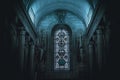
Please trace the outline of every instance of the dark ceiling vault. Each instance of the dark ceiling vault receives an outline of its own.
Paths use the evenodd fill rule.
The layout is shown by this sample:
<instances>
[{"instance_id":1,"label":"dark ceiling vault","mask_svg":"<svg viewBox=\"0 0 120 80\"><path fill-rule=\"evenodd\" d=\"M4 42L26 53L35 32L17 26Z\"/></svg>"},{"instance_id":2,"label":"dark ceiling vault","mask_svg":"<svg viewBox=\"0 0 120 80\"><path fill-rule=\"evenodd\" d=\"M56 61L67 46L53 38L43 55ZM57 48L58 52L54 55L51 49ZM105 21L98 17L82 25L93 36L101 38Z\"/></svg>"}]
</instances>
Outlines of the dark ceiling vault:
<instances>
[{"instance_id":1,"label":"dark ceiling vault","mask_svg":"<svg viewBox=\"0 0 120 80\"><path fill-rule=\"evenodd\" d=\"M27 12L28 10L28 13L32 21L36 28L37 29L42 29L42 27L46 27L46 30L49 26L44 25L47 23L54 24L53 27L56 23L54 21L52 22L53 19L56 14L56 12L60 14L61 15L63 15L63 13L59 11L61 10L64 11L66 15L65 15L64 19L59 16L56 20L56 22L63 21L64 21L65 24L70 25L71 25L71 27L82 30L82 31L79 32L84 32L88 26L92 17L96 7L99 0L73 0L75 1L71 0L56 0L58 1L54 0L23 0L23 4L25 5L26 9ZM50 13L51 14L53 14L51 13L55 14L50 17ZM49 18L46 19L46 16L49 16ZM41 23L45 22L44 23L44 24ZM69 14L70 12L70 16ZM52 20L50 20L51 18ZM58 19L59 18L61 19ZM70 24L71 23L73 24Z\"/></svg>"},{"instance_id":2,"label":"dark ceiling vault","mask_svg":"<svg viewBox=\"0 0 120 80\"><path fill-rule=\"evenodd\" d=\"M25 6L29 6L28 5L30 6L28 7L27 8L28 11L31 7L33 11L33 12L36 17L36 19L39 18L39 20L41 15L42 17L44 13L45 14L49 13L49 10L51 13L51 11L59 9L63 9L71 11L77 14L77 15L83 17L84 19L86 14L87 15L90 9L93 10L95 9L95 6L98 1L99 0L93 0L92 2L89 0L74 0L76 1L71 0L67 1L63 0L56 0L58 1L54 0L43 0L45 1L41 0L30 0L30 3L29 1L25 3L25 0L24 0ZM94 8L93 6L94 4Z\"/></svg>"}]
</instances>

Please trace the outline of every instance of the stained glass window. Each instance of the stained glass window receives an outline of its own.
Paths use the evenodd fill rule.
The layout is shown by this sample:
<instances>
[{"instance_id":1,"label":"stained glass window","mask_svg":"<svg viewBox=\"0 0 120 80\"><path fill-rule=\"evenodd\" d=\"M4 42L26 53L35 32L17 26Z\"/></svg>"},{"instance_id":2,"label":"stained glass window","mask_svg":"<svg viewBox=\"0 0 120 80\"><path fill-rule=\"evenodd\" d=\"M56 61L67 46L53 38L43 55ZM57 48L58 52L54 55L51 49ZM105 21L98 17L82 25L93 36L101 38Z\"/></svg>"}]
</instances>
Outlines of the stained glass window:
<instances>
[{"instance_id":1,"label":"stained glass window","mask_svg":"<svg viewBox=\"0 0 120 80\"><path fill-rule=\"evenodd\" d=\"M69 34L67 30L63 29L58 29L60 30L55 31L54 38L54 69L57 70L69 70L70 68L70 56L69 52L70 54L69 45Z\"/></svg>"}]
</instances>

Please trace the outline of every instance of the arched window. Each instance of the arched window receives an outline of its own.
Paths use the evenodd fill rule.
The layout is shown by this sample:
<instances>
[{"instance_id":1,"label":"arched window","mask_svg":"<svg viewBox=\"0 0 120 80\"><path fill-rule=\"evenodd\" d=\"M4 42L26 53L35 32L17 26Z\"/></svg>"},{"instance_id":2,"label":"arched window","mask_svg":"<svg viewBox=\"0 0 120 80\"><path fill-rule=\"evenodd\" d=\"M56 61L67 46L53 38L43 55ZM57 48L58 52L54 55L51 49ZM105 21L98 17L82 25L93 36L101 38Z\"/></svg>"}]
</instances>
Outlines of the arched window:
<instances>
[{"instance_id":1,"label":"arched window","mask_svg":"<svg viewBox=\"0 0 120 80\"><path fill-rule=\"evenodd\" d=\"M70 51L69 48L70 50L69 45L69 41L70 37L68 31L64 29L59 29L55 31L54 36L54 70L69 70L70 68Z\"/></svg>"}]
</instances>

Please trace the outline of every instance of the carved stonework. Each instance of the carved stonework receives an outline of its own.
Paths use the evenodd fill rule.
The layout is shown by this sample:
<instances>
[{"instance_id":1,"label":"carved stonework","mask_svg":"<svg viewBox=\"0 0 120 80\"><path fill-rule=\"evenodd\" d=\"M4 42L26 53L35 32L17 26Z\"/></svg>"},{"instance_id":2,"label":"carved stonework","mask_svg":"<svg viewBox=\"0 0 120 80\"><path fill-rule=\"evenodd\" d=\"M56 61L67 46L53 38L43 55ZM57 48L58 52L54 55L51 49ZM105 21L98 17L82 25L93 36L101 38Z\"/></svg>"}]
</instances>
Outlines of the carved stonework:
<instances>
[{"instance_id":1,"label":"carved stonework","mask_svg":"<svg viewBox=\"0 0 120 80\"><path fill-rule=\"evenodd\" d=\"M57 9L56 14L58 20L58 24L64 24L65 23L64 19L65 21L66 11L64 10L58 10Z\"/></svg>"}]
</instances>

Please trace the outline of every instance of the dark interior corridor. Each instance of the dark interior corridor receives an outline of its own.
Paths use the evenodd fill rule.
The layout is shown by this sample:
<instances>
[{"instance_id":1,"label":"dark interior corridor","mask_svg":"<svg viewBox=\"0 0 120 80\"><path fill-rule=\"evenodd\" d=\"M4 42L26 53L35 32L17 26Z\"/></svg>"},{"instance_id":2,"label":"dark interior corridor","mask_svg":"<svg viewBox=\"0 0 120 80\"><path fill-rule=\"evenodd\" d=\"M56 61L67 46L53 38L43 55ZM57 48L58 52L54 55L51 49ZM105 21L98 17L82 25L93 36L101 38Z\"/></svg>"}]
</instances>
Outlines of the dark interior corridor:
<instances>
[{"instance_id":1,"label":"dark interior corridor","mask_svg":"<svg viewBox=\"0 0 120 80\"><path fill-rule=\"evenodd\" d=\"M0 9L1 7L0 20L1 24L0 31L0 41L1 65L1 69L0 71L2 75L0 80L9 80L7 79L16 80L107 80L112 79L114 80L119 78L119 49L119 28L120 24L119 21L120 17L119 6L119 2L110 0L74 0L76 1L70 0L30 0L5 0L7 1L2 0Z\"/></svg>"}]
</instances>

